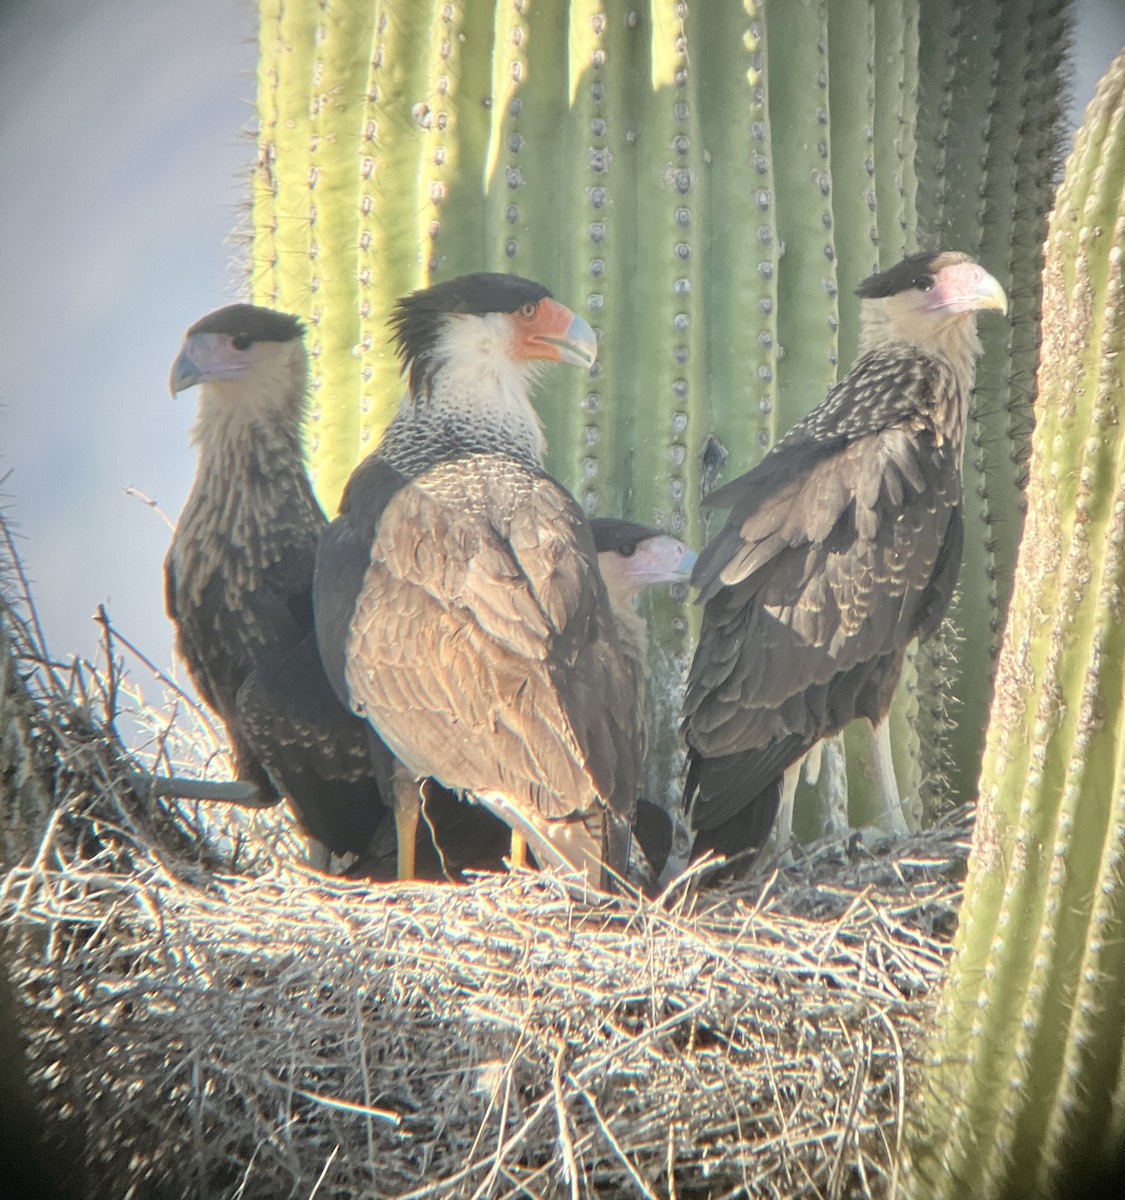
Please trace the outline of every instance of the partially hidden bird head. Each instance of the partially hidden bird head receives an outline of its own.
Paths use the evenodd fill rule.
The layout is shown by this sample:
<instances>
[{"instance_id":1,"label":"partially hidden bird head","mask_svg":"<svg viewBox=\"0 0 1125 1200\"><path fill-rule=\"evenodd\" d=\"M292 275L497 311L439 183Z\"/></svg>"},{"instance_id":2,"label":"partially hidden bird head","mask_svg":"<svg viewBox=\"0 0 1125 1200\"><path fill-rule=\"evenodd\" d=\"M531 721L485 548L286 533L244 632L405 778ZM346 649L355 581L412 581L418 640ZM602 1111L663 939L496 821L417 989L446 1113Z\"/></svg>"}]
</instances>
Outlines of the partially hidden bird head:
<instances>
[{"instance_id":1,"label":"partially hidden bird head","mask_svg":"<svg viewBox=\"0 0 1125 1200\"><path fill-rule=\"evenodd\" d=\"M909 342L931 350L948 340L955 351L967 340L975 344L975 314L988 309L1007 313L1007 297L999 282L967 254L950 250L913 254L888 270L871 275L855 291L862 301L863 351L885 341Z\"/></svg>"},{"instance_id":2,"label":"partially hidden bird head","mask_svg":"<svg viewBox=\"0 0 1125 1200\"><path fill-rule=\"evenodd\" d=\"M417 291L397 302L391 321L400 359L412 395L440 369L451 366L480 376L516 373L527 387L540 367L554 361L589 369L597 355L597 340L588 322L557 301L544 286L515 275L475 272Z\"/></svg>"},{"instance_id":3,"label":"partially hidden bird head","mask_svg":"<svg viewBox=\"0 0 1125 1200\"><path fill-rule=\"evenodd\" d=\"M591 522L599 561L599 568L615 608L630 603L642 589L658 584L684 582L689 580L697 555L678 539L646 526L614 518L593 518Z\"/></svg>"}]
</instances>

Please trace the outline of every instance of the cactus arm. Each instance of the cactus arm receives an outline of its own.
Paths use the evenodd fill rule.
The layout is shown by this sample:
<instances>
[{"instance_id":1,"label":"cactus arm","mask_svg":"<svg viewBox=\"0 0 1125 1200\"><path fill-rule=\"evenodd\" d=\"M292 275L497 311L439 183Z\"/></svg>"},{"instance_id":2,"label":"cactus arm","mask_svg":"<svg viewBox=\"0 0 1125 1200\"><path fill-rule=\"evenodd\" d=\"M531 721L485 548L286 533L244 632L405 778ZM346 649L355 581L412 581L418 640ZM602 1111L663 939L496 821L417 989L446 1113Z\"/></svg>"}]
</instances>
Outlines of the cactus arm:
<instances>
[{"instance_id":1,"label":"cactus arm","mask_svg":"<svg viewBox=\"0 0 1125 1200\"><path fill-rule=\"evenodd\" d=\"M702 425L707 403L702 289L704 281L702 258L705 248L700 226L706 214L711 182L701 154L698 76L687 55L688 31L677 19L671 0L652 0L644 31L648 40L647 85L652 94L638 110L635 123L637 152L636 211L637 248L634 267L635 295L645 297L644 314L634 313L632 329L637 347L650 338L649 349L635 354L631 368L639 412L633 428L633 513L638 519L682 537L698 493L696 460L688 452L688 444L703 437Z\"/></svg>"},{"instance_id":2,"label":"cactus arm","mask_svg":"<svg viewBox=\"0 0 1125 1200\"><path fill-rule=\"evenodd\" d=\"M935 61L924 65L924 91L934 94L935 77L946 71L938 98L946 146L938 151L937 179L923 186L923 242L930 245L972 246L1013 298L1012 323L990 322L982 331L983 349L971 411L964 466L965 549L960 588L950 616L962 642L937 644L930 656L950 659L938 674L950 680L957 704L936 723L951 729L952 792L963 797L972 796L982 747L992 671L980 667L995 660L1009 597L1016 548L1022 527L1022 499L1032 415L1030 382L1037 362L1037 252L1050 193L1049 165L1058 141L1059 73L1039 66L1056 63L1066 40L1066 6L1058 0L1004 0L993 8L961 3L947 32L955 39L957 53L943 64L935 40L922 33ZM922 680L923 708L942 708L941 680ZM930 35L948 17L927 11Z\"/></svg>"},{"instance_id":3,"label":"cactus arm","mask_svg":"<svg viewBox=\"0 0 1125 1200\"><path fill-rule=\"evenodd\" d=\"M440 157L440 209L433 214L438 226L429 240L429 278L446 278L483 269L503 269L500 237L488 240L486 166L496 103L493 95L492 68L495 27L494 13L486 4L435 4L432 41L440 51L431 64L431 87L438 106L432 121L435 167Z\"/></svg>"},{"instance_id":4,"label":"cactus arm","mask_svg":"<svg viewBox=\"0 0 1125 1200\"><path fill-rule=\"evenodd\" d=\"M778 335L780 351L778 391L780 430L786 430L821 400L836 378L838 312L829 149L821 117L829 107L827 9L823 0L784 8L784 15L771 25L768 40L773 144L788 146L788 152L774 156L778 227L782 248L778 286Z\"/></svg>"},{"instance_id":5,"label":"cactus arm","mask_svg":"<svg viewBox=\"0 0 1125 1200\"><path fill-rule=\"evenodd\" d=\"M252 295L256 302L299 313L307 313L309 293L308 272L310 237L306 211L299 211L291 179L307 179L310 123L309 98L313 75L316 11L313 6L263 0L260 23L259 86L267 98L259 129L259 162L261 186L254 193L255 241L252 274Z\"/></svg>"},{"instance_id":6,"label":"cactus arm","mask_svg":"<svg viewBox=\"0 0 1125 1200\"><path fill-rule=\"evenodd\" d=\"M706 256L707 268L703 280L708 314L705 374L693 363L695 400L708 399L706 418L702 411L690 441L703 455L700 485L703 492L714 486L725 463L728 477L739 475L759 459L777 437L777 277L779 250L776 197L773 189L766 16L763 3L747 3L742 21L729 28L704 19L698 23L699 56L707 65L707 83L699 97L710 198L709 222L716 235L712 240L700 235L698 206L687 209L695 225L691 239L694 254ZM732 97L736 97L740 120L727 119Z\"/></svg>"},{"instance_id":7,"label":"cactus arm","mask_svg":"<svg viewBox=\"0 0 1125 1200\"><path fill-rule=\"evenodd\" d=\"M566 389L558 406L553 460L557 474L568 481L587 512L622 513L628 480L614 475L613 465L618 462L617 415L632 404L616 394L610 404L603 405L602 388L605 380L623 380L627 373L616 357L622 351L618 306L606 297L616 297L628 278L628 266L621 260L618 237L607 247L606 210L613 203L627 204L631 192L630 163L624 147L626 107L619 89L607 94L607 80L622 79L628 72L607 69L607 60L620 69L627 47L609 49L610 25L600 0L571 0L567 30L568 118L556 135L565 139L560 179L561 198L573 236L572 253L560 255L552 282L571 306L582 313L600 335L598 364L590 377ZM615 34L628 34L624 21L613 21Z\"/></svg>"},{"instance_id":8,"label":"cactus arm","mask_svg":"<svg viewBox=\"0 0 1125 1200\"><path fill-rule=\"evenodd\" d=\"M283 40L282 22L286 7L281 0L262 0L259 16L259 52L257 69L258 157L252 181L252 205L254 236L254 259L252 290L256 302L269 306L278 306L279 233L278 182L276 175L277 145L282 98L280 78Z\"/></svg>"},{"instance_id":9,"label":"cactus arm","mask_svg":"<svg viewBox=\"0 0 1125 1200\"><path fill-rule=\"evenodd\" d=\"M919 15L917 151L915 161L919 243L927 249L934 248L944 222L948 187L946 164L949 148L957 63L958 33L963 16L963 2L945 4L927 4L920 6Z\"/></svg>"},{"instance_id":10,"label":"cactus arm","mask_svg":"<svg viewBox=\"0 0 1125 1200\"><path fill-rule=\"evenodd\" d=\"M829 137L832 178L832 192L830 241L840 282L849 291L878 267L877 176L874 137L877 117L875 55L876 33L874 8L870 0L840 0L832 6L828 99L820 136ZM856 357L859 341L859 307L849 294L839 305L838 358L845 372ZM882 174L889 181L893 180L890 157Z\"/></svg>"},{"instance_id":11,"label":"cactus arm","mask_svg":"<svg viewBox=\"0 0 1125 1200\"><path fill-rule=\"evenodd\" d=\"M398 363L389 339L387 324L396 298L426 283L426 267L414 239L420 202L416 186L428 115L428 59L414 52L415 45L429 45L430 25L423 5L386 4L378 7L371 45L362 121L362 145L357 166L361 176L359 203L359 270L358 274L360 435L352 456L369 453L397 408L402 392Z\"/></svg>"},{"instance_id":12,"label":"cactus arm","mask_svg":"<svg viewBox=\"0 0 1125 1200\"><path fill-rule=\"evenodd\" d=\"M925 1144L916 1178L927 1195L1015 1195L1046 1194L1104 1152L1121 1114L1105 1100L1121 1073L1125 1012L1119 1000L1125 980L1125 922L1118 879L1125 846L1122 806L1125 793L1125 483L1125 391L1117 358L1125 343L1125 284L1120 243L1125 227L1125 55L1102 83L1072 158L1051 224L1044 291L1045 341L1039 376L1041 422L1034 435L1026 533L1003 648L981 776L981 808L955 957L939 1013ZM933 1160L936 1146L948 1146L939 1165Z\"/></svg>"},{"instance_id":13,"label":"cactus arm","mask_svg":"<svg viewBox=\"0 0 1125 1200\"><path fill-rule=\"evenodd\" d=\"M878 165L873 180L878 220L878 265L885 270L916 248L916 220L915 115L918 110L918 7L914 4L903 4L898 0L874 0L874 59L884 68L880 70L872 63L875 98L873 141L874 162Z\"/></svg>"},{"instance_id":14,"label":"cactus arm","mask_svg":"<svg viewBox=\"0 0 1125 1200\"><path fill-rule=\"evenodd\" d=\"M355 351L360 331L355 292L359 231L358 174L354 168L360 144L363 100L374 15L372 6L354 6L342 0L322 0L314 37L312 113L307 202L310 267L310 328L306 338L310 364L311 413L308 448L311 477L323 506L333 512L357 456L360 436L360 411L355 402ZM334 432L326 442L318 434L327 424Z\"/></svg>"}]
</instances>

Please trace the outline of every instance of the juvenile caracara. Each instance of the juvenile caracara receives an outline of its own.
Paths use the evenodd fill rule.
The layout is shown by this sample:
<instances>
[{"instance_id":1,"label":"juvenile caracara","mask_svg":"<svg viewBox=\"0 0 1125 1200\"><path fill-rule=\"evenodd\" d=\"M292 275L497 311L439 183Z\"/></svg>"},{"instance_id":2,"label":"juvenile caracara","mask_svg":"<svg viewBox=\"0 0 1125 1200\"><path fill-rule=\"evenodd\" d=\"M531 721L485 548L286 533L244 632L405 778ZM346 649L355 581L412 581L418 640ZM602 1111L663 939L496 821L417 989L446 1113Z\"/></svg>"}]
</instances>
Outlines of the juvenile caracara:
<instances>
[{"instance_id":1,"label":"juvenile caracara","mask_svg":"<svg viewBox=\"0 0 1125 1200\"><path fill-rule=\"evenodd\" d=\"M648 625L635 607L642 590L653 585L688 581L697 557L684 543L651 527L614 518L592 517L591 521L598 553L599 568L606 583L622 645L636 675L638 698L642 710L641 729L642 759L647 756L649 713L646 693L649 674ZM672 848L673 830L670 816L661 806L639 797L633 824L634 843L638 842L654 878L645 881L645 864L636 861L632 876L650 886L662 874Z\"/></svg>"},{"instance_id":2,"label":"juvenile caracara","mask_svg":"<svg viewBox=\"0 0 1125 1200\"><path fill-rule=\"evenodd\" d=\"M170 376L172 394L199 384L198 417L193 436L199 451L198 471L165 560L166 608L176 628L178 649L201 698L220 716L228 730L238 778L255 784L262 803L288 797L304 830L336 853L363 853L385 813L373 773L369 729L339 704L320 664L313 631L311 587L317 540L327 522L310 487L303 462L301 428L306 400L307 364L301 323L294 317L261 307L237 303L208 315L189 329ZM382 750L381 757L389 778L390 756Z\"/></svg>"},{"instance_id":3,"label":"juvenile caracara","mask_svg":"<svg viewBox=\"0 0 1125 1200\"><path fill-rule=\"evenodd\" d=\"M701 554L692 578L705 605L700 640L688 679L684 725L689 757L685 802L690 808L696 855L708 849L727 855L761 847L775 820L783 774L817 742L861 716L872 724L889 826L901 821L884 720L911 640L931 637L947 612L962 557L962 459L968 401L980 348L975 314L982 309L1006 310L1006 296L998 283L965 253L942 252L916 255L862 282L860 356L848 375L748 473L712 493L705 503L731 509L726 526Z\"/></svg>"},{"instance_id":4,"label":"juvenile caracara","mask_svg":"<svg viewBox=\"0 0 1125 1200\"><path fill-rule=\"evenodd\" d=\"M640 767L637 701L632 673L619 643L590 528L571 496L543 471L544 434L528 398L535 376L546 362L591 366L597 348L591 328L536 284L514 276L475 273L416 293L400 302L393 320L408 390L379 447L351 476L338 516L319 541L315 583L316 624L322 658L340 697L377 730L399 761L394 789L401 875L411 875L419 780L428 777L483 804L524 837L540 862L553 861L598 887L606 883L602 864L624 871Z\"/></svg>"}]
</instances>

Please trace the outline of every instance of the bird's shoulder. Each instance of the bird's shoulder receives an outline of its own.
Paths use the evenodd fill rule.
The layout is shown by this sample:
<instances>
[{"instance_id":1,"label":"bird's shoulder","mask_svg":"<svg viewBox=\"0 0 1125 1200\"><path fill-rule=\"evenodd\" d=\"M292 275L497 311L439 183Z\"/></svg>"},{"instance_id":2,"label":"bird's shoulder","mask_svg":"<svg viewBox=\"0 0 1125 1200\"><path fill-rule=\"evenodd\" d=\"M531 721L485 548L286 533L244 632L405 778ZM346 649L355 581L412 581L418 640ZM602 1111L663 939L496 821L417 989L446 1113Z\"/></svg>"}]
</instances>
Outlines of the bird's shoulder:
<instances>
[{"instance_id":1,"label":"bird's shoulder","mask_svg":"<svg viewBox=\"0 0 1125 1200\"><path fill-rule=\"evenodd\" d=\"M905 352L865 356L851 373L831 390L826 400L779 441L756 467L709 495L708 506L730 509L725 526L700 555L692 580L707 600L725 584L744 579L785 550L803 546L824 547L831 538L836 544L850 535L869 541L910 501L927 494L943 505L960 503L959 448L944 438L919 400L920 390L940 386L941 366L926 355ZM871 397L875 388L885 392L877 407Z\"/></svg>"}]
</instances>

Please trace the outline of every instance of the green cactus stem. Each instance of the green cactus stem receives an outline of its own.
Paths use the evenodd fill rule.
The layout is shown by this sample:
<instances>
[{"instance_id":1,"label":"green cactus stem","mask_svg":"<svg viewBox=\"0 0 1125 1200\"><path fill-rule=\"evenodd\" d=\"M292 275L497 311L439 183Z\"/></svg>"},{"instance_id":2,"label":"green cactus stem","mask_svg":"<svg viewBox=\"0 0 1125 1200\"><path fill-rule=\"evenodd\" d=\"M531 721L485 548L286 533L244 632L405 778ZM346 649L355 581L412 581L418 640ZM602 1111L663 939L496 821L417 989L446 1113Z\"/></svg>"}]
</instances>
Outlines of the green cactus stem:
<instances>
[{"instance_id":1,"label":"green cactus stem","mask_svg":"<svg viewBox=\"0 0 1125 1200\"><path fill-rule=\"evenodd\" d=\"M974 793L991 695L991 679L1010 597L1016 550L1020 540L1034 397L1042 246L1061 140L1062 96L1061 60L1069 41L1066 0L1003 0L994 6L959 0L954 4L923 5L921 31L918 228L920 244L970 250L996 276L1012 300L1009 323L989 322L981 329L984 352L979 362L964 462L965 548L959 591L951 613L952 629L920 653L918 730L923 744L923 784L933 781L955 799L969 799Z\"/></svg>"},{"instance_id":2,"label":"green cactus stem","mask_svg":"<svg viewBox=\"0 0 1125 1200\"><path fill-rule=\"evenodd\" d=\"M916 1144L915 1195L930 1197L1047 1197L1122 1146L1125 1132L1122 1056L1125 1040L1125 902L1120 879L1125 855L1125 377L1125 58L1122 54L1102 82L1078 136L1050 223L1043 292L1043 347L1027 497L1027 520L1001 656L980 782L980 808L960 931L930 1055L929 1094Z\"/></svg>"}]
</instances>

